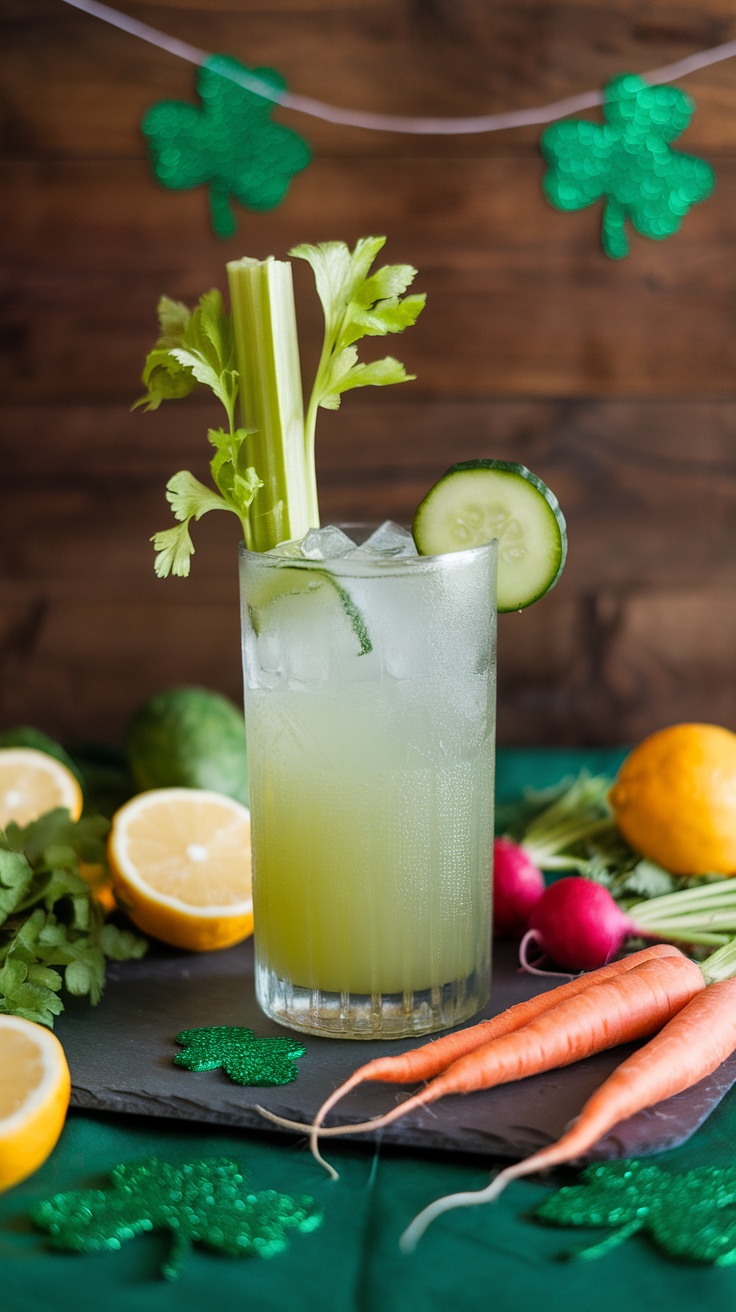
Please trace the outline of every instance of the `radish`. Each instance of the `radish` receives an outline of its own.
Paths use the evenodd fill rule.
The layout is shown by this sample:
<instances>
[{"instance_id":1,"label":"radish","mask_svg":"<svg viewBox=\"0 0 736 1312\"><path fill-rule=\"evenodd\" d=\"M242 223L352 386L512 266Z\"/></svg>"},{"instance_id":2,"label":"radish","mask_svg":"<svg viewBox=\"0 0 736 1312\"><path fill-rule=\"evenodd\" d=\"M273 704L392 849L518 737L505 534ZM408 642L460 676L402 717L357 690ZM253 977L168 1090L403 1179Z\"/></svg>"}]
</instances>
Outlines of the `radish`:
<instances>
[{"instance_id":1,"label":"radish","mask_svg":"<svg viewBox=\"0 0 736 1312\"><path fill-rule=\"evenodd\" d=\"M546 955L559 965L572 970L589 970L606 964L622 947L627 938L640 932L630 918L623 912L605 887L579 876L569 876L558 880L545 889L531 911L528 930L520 948L523 965L526 946L534 941Z\"/></svg>"},{"instance_id":2,"label":"radish","mask_svg":"<svg viewBox=\"0 0 736 1312\"><path fill-rule=\"evenodd\" d=\"M531 911L544 892L545 886L543 875L521 846L502 836L494 841L494 902L493 927L495 936L519 937L527 930Z\"/></svg>"},{"instance_id":3,"label":"radish","mask_svg":"<svg viewBox=\"0 0 736 1312\"><path fill-rule=\"evenodd\" d=\"M605 887L581 876L560 878L546 889L531 911L528 930L520 946L520 961L524 968L535 973L535 966L527 962L526 953L529 943L536 943L544 955L568 970L587 970L602 966L618 953L630 937L666 940L687 945L701 945L716 949L732 941L736 928L736 878L694 880L691 886L672 893L646 899L622 910Z\"/></svg>"}]
</instances>

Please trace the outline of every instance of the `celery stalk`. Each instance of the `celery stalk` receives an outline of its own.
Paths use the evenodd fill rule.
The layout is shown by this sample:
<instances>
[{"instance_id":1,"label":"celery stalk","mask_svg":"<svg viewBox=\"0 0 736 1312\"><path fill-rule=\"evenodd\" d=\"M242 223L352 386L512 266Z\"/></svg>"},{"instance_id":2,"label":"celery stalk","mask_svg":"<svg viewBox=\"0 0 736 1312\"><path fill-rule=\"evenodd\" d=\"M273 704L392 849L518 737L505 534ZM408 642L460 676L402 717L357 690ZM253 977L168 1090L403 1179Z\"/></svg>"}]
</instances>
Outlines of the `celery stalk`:
<instances>
[{"instance_id":1,"label":"celery stalk","mask_svg":"<svg viewBox=\"0 0 736 1312\"><path fill-rule=\"evenodd\" d=\"M227 264L237 367L239 375L239 397L242 426L250 430L248 459L256 468L262 483L248 511L252 549L265 552L283 541L302 538L309 528L320 526L314 460L305 448L304 415L291 264L269 257L265 262L246 257Z\"/></svg>"}]
</instances>

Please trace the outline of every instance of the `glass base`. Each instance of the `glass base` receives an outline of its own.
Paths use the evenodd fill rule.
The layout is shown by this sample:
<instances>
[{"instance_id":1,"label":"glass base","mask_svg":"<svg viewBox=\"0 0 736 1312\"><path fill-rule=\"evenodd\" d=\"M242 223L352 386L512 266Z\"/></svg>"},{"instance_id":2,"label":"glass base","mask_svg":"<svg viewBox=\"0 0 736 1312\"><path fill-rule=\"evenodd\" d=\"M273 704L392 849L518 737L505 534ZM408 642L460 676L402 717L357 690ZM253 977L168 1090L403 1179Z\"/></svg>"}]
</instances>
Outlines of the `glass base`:
<instances>
[{"instance_id":1,"label":"glass base","mask_svg":"<svg viewBox=\"0 0 736 1312\"><path fill-rule=\"evenodd\" d=\"M354 1039L396 1039L426 1034L450 1028L472 1017L485 1006L490 995L489 971L477 971L463 979L427 989L393 994L360 994L338 993L300 987L282 979L265 967L256 965L256 994L260 1007L269 1018L291 1029L323 1037Z\"/></svg>"}]
</instances>

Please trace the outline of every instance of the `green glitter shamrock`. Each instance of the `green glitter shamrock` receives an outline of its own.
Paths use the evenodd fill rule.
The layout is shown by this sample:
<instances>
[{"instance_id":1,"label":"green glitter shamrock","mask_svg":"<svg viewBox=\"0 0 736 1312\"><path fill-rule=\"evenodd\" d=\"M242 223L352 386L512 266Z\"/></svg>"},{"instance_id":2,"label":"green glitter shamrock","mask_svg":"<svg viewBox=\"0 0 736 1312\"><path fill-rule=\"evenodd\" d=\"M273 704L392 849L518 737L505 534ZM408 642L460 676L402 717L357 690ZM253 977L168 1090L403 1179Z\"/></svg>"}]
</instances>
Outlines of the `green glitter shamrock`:
<instances>
[{"instance_id":1,"label":"green glitter shamrock","mask_svg":"<svg viewBox=\"0 0 736 1312\"><path fill-rule=\"evenodd\" d=\"M269 1190L253 1194L245 1184L245 1176L231 1158L212 1158L177 1165L151 1157L137 1163L117 1165L111 1173L111 1187L60 1193L40 1203L31 1214L36 1225L50 1233L53 1247L87 1253L118 1250L125 1241L145 1231L170 1230L173 1245L161 1271L167 1279L176 1279L193 1242L199 1242L230 1256L272 1256L287 1247L286 1230L308 1233L320 1225L323 1215L313 1209L313 1199L306 1197L295 1198Z\"/></svg>"},{"instance_id":2,"label":"green glitter shamrock","mask_svg":"<svg viewBox=\"0 0 736 1312\"><path fill-rule=\"evenodd\" d=\"M681 134L691 121L695 106L689 95L672 86L651 86L632 73L613 78L604 89L604 125L582 120L567 120L550 126L541 136L541 151L550 165L543 183L548 200L556 207L569 212L583 208L606 196L601 236L604 252L613 259L628 255L629 245L624 222L628 218L639 233L659 241L677 232L690 206L706 198L714 188L714 172L704 160L671 149L667 143Z\"/></svg>"},{"instance_id":3,"label":"green glitter shamrock","mask_svg":"<svg viewBox=\"0 0 736 1312\"><path fill-rule=\"evenodd\" d=\"M736 1168L702 1167L678 1174L667 1172L656 1166L629 1160L588 1167L583 1174L584 1184L561 1189L537 1208L535 1215L546 1222L562 1226L613 1227L613 1232L597 1245L576 1251L570 1255L579 1259L597 1258L639 1231L647 1231L664 1252L675 1258L717 1265L730 1265L736 1262Z\"/></svg>"},{"instance_id":4,"label":"green glitter shamrock","mask_svg":"<svg viewBox=\"0 0 736 1312\"><path fill-rule=\"evenodd\" d=\"M243 1085L259 1086L282 1085L293 1081L299 1076L293 1060L305 1055L306 1049L303 1044L286 1037L255 1037L251 1028L223 1026L198 1028L180 1032L175 1040L186 1049L174 1057L174 1063L192 1071L202 1071L222 1068L231 1079Z\"/></svg>"},{"instance_id":5,"label":"green glitter shamrock","mask_svg":"<svg viewBox=\"0 0 736 1312\"><path fill-rule=\"evenodd\" d=\"M237 78L256 78L276 94L286 89L286 83L276 71L266 68L251 70L232 57L216 55L208 59L198 73L197 87L203 109L185 102L161 101L146 112L141 125L152 155L154 172L161 183L172 190L183 190L209 183L210 209L214 230L220 237L231 237L236 227L229 201L230 194L252 210L268 210L281 203L293 174L305 168L312 156L306 142L295 132L269 119L275 103L240 84Z\"/></svg>"}]
</instances>

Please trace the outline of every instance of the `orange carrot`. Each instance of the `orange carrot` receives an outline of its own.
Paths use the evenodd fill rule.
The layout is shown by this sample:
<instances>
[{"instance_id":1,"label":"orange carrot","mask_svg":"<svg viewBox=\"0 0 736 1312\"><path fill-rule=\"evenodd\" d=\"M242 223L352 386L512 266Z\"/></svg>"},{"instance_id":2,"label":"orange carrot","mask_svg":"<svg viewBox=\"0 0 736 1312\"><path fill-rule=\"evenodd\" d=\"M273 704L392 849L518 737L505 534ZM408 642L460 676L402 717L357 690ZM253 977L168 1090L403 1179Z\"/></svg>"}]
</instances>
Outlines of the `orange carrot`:
<instances>
[{"instance_id":1,"label":"orange carrot","mask_svg":"<svg viewBox=\"0 0 736 1312\"><path fill-rule=\"evenodd\" d=\"M519 1029L561 1002L579 995L593 985L626 974L647 960L669 957L682 957L680 950L671 944L653 944L639 952L594 971L578 976L567 983L517 1004L490 1019L445 1036L397 1056L376 1058L359 1068L327 1098L319 1109L311 1126L279 1117L263 1108L257 1109L268 1119L287 1128L298 1130L309 1130L313 1154L334 1175L333 1171L317 1151L317 1138L319 1134L332 1136L354 1132L354 1125L339 1126L331 1130L322 1129L323 1120L339 1100L364 1081L378 1081L392 1083L417 1083L432 1079L459 1059L494 1040ZM408 1104L403 1104L387 1117L393 1120ZM387 1118L380 1118L380 1125L387 1123ZM369 1124L378 1126L379 1118Z\"/></svg>"},{"instance_id":2,"label":"orange carrot","mask_svg":"<svg viewBox=\"0 0 736 1312\"><path fill-rule=\"evenodd\" d=\"M416 1217L402 1238L402 1248L410 1251L435 1216L456 1207L491 1201L513 1180L579 1158L615 1125L640 1111L689 1088L712 1073L736 1048L736 978L729 978L712 984L698 993L644 1046L623 1062L588 1100L574 1124L557 1142L499 1173L485 1190L451 1195L436 1201Z\"/></svg>"}]
</instances>

